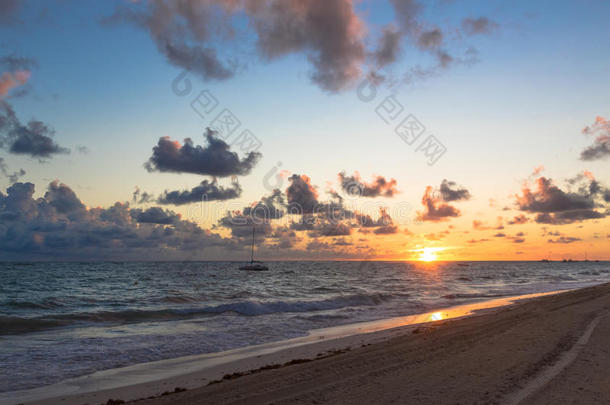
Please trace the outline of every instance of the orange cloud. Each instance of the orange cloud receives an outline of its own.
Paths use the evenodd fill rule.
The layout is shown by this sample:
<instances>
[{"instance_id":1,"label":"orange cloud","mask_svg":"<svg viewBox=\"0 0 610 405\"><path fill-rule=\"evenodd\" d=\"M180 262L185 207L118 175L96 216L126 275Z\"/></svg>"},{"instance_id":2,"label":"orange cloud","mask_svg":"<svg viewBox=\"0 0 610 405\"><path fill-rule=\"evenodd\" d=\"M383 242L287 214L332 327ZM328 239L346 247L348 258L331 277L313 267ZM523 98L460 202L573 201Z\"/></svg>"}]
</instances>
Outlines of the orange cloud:
<instances>
[{"instance_id":1,"label":"orange cloud","mask_svg":"<svg viewBox=\"0 0 610 405\"><path fill-rule=\"evenodd\" d=\"M25 70L21 70L13 73L7 72L3 73L0 77L0 97L3 97L7 95L11 89L24 85L28 81L30 77L30 71Z\"/></svg>"}]
</instances>

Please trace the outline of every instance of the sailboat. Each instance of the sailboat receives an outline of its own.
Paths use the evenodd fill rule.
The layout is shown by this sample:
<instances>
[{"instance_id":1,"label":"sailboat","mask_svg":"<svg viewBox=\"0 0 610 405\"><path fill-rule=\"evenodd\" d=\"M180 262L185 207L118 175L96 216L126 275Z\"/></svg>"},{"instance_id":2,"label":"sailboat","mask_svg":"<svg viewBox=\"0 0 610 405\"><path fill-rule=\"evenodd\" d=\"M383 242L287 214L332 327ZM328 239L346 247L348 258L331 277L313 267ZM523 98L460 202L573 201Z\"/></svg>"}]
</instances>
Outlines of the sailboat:
<instances>
[{"instance_id":1,"label":"sailboat","mask_svg":"<svg viewBox=\"0 0 610 405\"><path fill-rule=\"evenodd\" d=\"M257 271L263 271L268 270L268 267L261 262L259 261L255 261L254 258L254 245L255 229L253 226L252 237L251 255L251 259L250 263L239 267L240 270Z\"/></svg>"}]
</instances>

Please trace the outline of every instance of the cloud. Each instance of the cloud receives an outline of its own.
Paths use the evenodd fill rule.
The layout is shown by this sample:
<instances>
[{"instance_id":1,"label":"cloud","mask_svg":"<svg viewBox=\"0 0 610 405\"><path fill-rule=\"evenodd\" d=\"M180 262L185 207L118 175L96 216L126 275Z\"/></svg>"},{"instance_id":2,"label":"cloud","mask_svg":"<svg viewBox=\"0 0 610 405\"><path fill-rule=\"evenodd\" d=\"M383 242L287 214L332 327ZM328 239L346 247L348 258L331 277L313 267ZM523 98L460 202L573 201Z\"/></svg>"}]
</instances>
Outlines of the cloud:
<instances>
[{"instance_id":1,"label":"cloud","mask_svg":"<svg viewBox=\"0 0 610 405\"><path fill-rule=\"evenodd\" d=\"M231 249L235 247L233 242L199 228L196 224L179 219L177 214L154 207L144 211L130 208L128 204L118 202L107 208L87 208L69 186L53 180L49 185L46 193L40 198L34 198L35 186L31 183L16 183L8 187L6 196L0 192L0 253L4 258L19 260L70 260L113 260L132 259L165 260L196 256L203 257L202 252L211 249Z\"/></svg>"},{"instance_id":2,"label":"cloud","mask_svg":"<svg viewBox=\"0 0 610 405\"><path fill-rule=\"evenodd\" d=\"M361 67L366 57L363 39L364 25L356 14L351 0L213 0L203 1L195 0L171 1L155 0L150 2L120 8L114 15L103 20L107 23L127 21L147 30L161 53L165 55L170 63L199 74L205 79L223 80L233 76L239 63L229 57L221 58L219 50L244 40L236 36L236 31L243 30L232 24L232 17L246 15L249 25L256 33L258 54L262 60L271 60L294 53L304 53L313 68L311 80L325 90L336 91L344 89L361 75Z\"/></svg>"},{"instance_id":3,"label":"cloud","mask_svg":"<svg viewBox=\"0 0 610 405\"><path fill-rule=\"evenodd\" d=\"M26 173L24 169L21 169L12 173L11 174L4 160L1 156L0 158L0 173L4 176L9 179L9 183L13 183L17 182L19 178L25 175Z\"/></svg>"},{"instance_id":4,"label":"cloud","mask_svg":"<svg viewBox=\"0 0 610 405\"><path fill-rule=\"evenodd\" d=\"M394 63L398 58L401 48L402 33L393 25L389 24L383 28L382 34L374 54L377 67L381 68L382 67Z\"/></svg>"},{"instance_id":5,"label":"cloud","mask_svg":"<svg viewBox=\"0 0 610 405\"><path fill-rule=\"evenodd\" d=\"M295 174L288 178L290 185L286 190L287 202L289 206L289 212L302 213L312 213L318 205L318 194L316 189L311 183L311 179L305 175Z\"/></svg>"},{"instance_id":6,"label":"cloud","mask_svg":"<svg viewBox=\"0 0 610 405\"><path fill-rule=\"evenodd\" d=\"M386 23L381 30L368 26L357 11L359 2L355 0L160 0L125 3L111 16L102 20L107 24L126 22L146 31L170 64L197 73L205 80L223 80L231 78L253 59L242 60L242 55L253 55L248 47L255 36L255 54L260 61L267 62L295 55L304 57L309 65L309 77L314 84L325 91L338 92L352 87L364 74L380 78L384 77L374 71L365 72L365 68L380 69L396 62L404 43L409 39L411 46L435 56L439 65L432 70L447 67L461 60L441 48L445 35L440 28L430 27L421 22L424 6L415 0L392 0L396 21ZM496 24L482 17L465 24L470 31L480 33Z\"/></svg>"},{"instance_id":7,"label":"cloud","mask_svg":"<svg viewBox=\"0 0 610 405\"><path fill-rule=\"evenodd\" d=\"M0 77L0 99L8 95L9 91L17 87L25 85L29 79L30 75L30 72L26 70L19 70L13 73L7 72L3 73Z\"/></svg>"},{"instance_id":8,"label":"cloud","mask_svg":"<svg viewBox=\"0 0 610 405\"><path fill-rule=\"evenodd\" d=\"M14 54L0 57L0 68L10 71L31 71L33 68L38 67L38 63L35 59L27 57L18 56Z\"/></svg>"},{"instance_id":9,"label":"cloud","mask_svg":"<svg viewBox=\"0 0 610 405\"><path fill-rule=\"evenodd\" d=\"M420 221L429 221L436 222L445 221L452 217L456 217L460 216L460 211L455 207L443 202L442 198L434 195L434 190L432 186L428 186L425 191L424 195L422 198L422 204L424 207L424 211L418 211L417 219Z\"/></svg>"},{"instance_id":10,"label":"cloud","mask_svg":"<svg viewBox=\"0 0 610 405\"><path fill-rule=\"evenodd\" d=\"M498 24L492 21L486 17L480 17L475 19L471 18L465 18L462 22L462 27L463 31L470 35L484 34L488 34L492 32L498 28Z\"/></svg>"},{"instance_id":11,"label":"cloud","mask_svg":"<svg viewBox=\"0 0 610 405\"><path fill-rule=\"evenodd\" d=\"M352 197L356 196L373 198L381 196L384 197L394 197L398 192L396 187L397 183L395 179L386 180L386 178L382 176L376 176L370 184L363 181L357 171L351 176L347 176L344 171L338 174L339 180L342 190Z\"/></svg>"},{"instance_id":12,"label":"cloud","mask_svg":"<svg viewBox=\"0 0 610 405\"><path fill-rule=\"evenodd\" d=\"M216 179L211 181L205 180L190 190L178 190L170 191L166 190L156 201L160 204L164 204L183 205L197 202L220 201L238 198L241 194L242 191L241 187L237 181L233 182L231 186L227 188L217 185Z\"/></svg>"},{"instance_id":13,"label":"cloud","mask_svg":"<svg viewBox=\"0 0 610 405\"><path fill-rule=\"evenodd\" d=\"M554 239L556 240L551 239L547 239L549 243L560 244L568 244L580 241L582 241L582 238L561 236L561 237Z\"/></svg>"},{"instance_id":14,"label":"cloud","mask_svg":"<svg viewBox=\"0 0 610 405\"><path fill-rule=\"evenodd\" d=\"M135 204L143 204L151 202L154 200L154 196L151 194L147 192L142 192L140 188L136 185L134 192L133 191L132 202Z\"/></svg>"},{"instance_id":15,"label":"cloud","mask_svg":"<svg viewBox=\"0 0 610 405\"><path fill-rule=\"evenodd\" d=\"M270 0L266 1L249 1L246 8L258 37L257 47L264 59L271 60L292 53L304 52L313 67L311 80L323 89L335 92L346 88L361 76L361 66L366 57L363 36L365 31L364 24L356 14L352 0Z\"/></svg>"},{"instance_id":16,"label":"cloud","mask_svg":"<svg viewBox=\"0 0 610 405\"><path fill-rule=\"evenodd\" d=\"M241 160L236 153L229 150L230 146L222 140L217 138L212 130L207 129L205 136L207 141L207 146L194 145L190 138L186 138L181 146L177 141L173 141L168 137L161 137L153 150L153 154L145 164L145 168L150 172L157 171L164 172L187 173L224 177L235 175L248 175L263 155L258 152L250 152Z\"/></svg>"},{"instance_id":17,"label":"cloud","mask_svg":"<svg viewBox=\"0 0 610 405\"><path fill-rule=\"evenodd\" d=\"M233 63L221 60L216 49L210 44L217 40L213 35L219 31L227 35L226 28L229 24L227 19L231 11L230 1L205 1L191 0L175 1L153 0L119 8L112 16L102 20L106 25L121 22L128 22L146 30L154 41L159 51L165 56L169 63L181 68L197 73L205 80L224 80L233 76L236 68Z\"/></svg>"},{"instance_id":18,"label":"cloud","mask_svg":"<svg viewBox=\"0 0 610 405\"><path fill-rule=\"evenodd\" d=\"M446 203L468 200L471 196L467 189L459 187L455 182L444 179L437 191L432 186L428 186L425 191L422 201L424 207L424 211L418 213L417 219L421 221L430 221L434 222L445 221L452 217L456 217L460 216L460 211L455 207ZM484 229L483 222L474 220L472 226L476 229Z\"/></svg>"},{"instance_id":19,"label":"cloud","mask_svg":"<svg viewBox=\"0 0 610 405\"><path fill-rule=\"evenodd\" d=\"M136 209L132 209L130 213L135 220L140 223L163 224L167 225L172 224L180 220L180 215L168 210L164 210L159 207L151 207L146 210Z\"/></svg>"},{"instance_id":20,"label":"cloud","mask_svg":"<svg viewBox=\"0 0 610 405\"><path fill-rule=\"evenodd\" d=\"M516 216L511 220L507 221L509 225L522 224L529 222L529 219L523 214L519 214L521 215Z\"/></svg>"},{"instance_id":21,"label":"cloud","mask_svg":"<svg viewBox=\"0 0 610 405\"><path fill-rule=\"evenodd\" d=\"M422 32L419 36L417 40L418 46L422 49L438 48L442 44L443 40L443 34L439 27L431 30Z\"/></svg>"},{"instance_id":22,"label":"cloud","mask_svg":"<svg viewBox=\"0 0 610 405\"><path fill-rule=\"evenodd\" d=\"M552 179L542 176L535 180L535 186L531 186L527 183L522 186L522 195L516 195L516 202L519 209L526 212L537 213L536 222L548 224L565 224L589 219L602 218L606 216L606 213L595 210L601 205L598 200L602 190L594 180L590 180L587 186L583 187L581 186L577 192L571 191L564 191L554 184Z\"/></svg>"},{"instance_id":23,"label":"cloud","mask_svg":"<svg viewBox=\"0 0 610 405\"><path fill-rule=\"evenodd\" d=\"M328 236L346 236L351 234L352 228L348 224L341 222L337 222L325 221L320 223L316 223L311 235L315 237Z\"/></svg>"},{"instance_id":24,"label":"cloud","mask_svg":"<svg viewBox=\"0 0 610 405\"><path fill-rule=\"evenodd\" d=\"M20 0L3 0L0 3L0 23L7 23L12 21L14 16L17 12L20 6Z\"/></svg>"},{"instance_id":25,"label":"cloud","mask_svg":"<svg viewBox=\"0 0 610 405\"><path fill-rule=\"evenodd\" d=\"M605 118L598 116L593 124L584 128L582 133L588 135L597 135L593 144L585 149L581 152L580 159L584 161L589 161L607 158L610 154L610 122Z\"/></svg>"},{"instance_id":26,"label":"cloud","mask_svg":"<svg viewBox=\"0 0 610 405\"><path fill-rule=\"evenodd\" d=\"M279 189L275 189L270 196L265 196L250 206L243 209L244 215L248 215L258 219L279 219L283 217L285 213L284 209L286 206L284 195Z\"/></svg>"},{"instance_id":27,"label":"cloud","mask_svg":"<svg viewBox=\"0 0 610 405\"><path fill-rule=\"evenodd\" d=\"M464 188L459 187L455 182L444 179L440 186L440 192L444 201L448 202L466 200L470 200L471 196L468 190Z\"/></svg>"},{"instance_id":28,"label":"cloud","mask_svg":"<svg viewBox=\"0 0 610 405\"><path fill-rule=\"evenodd\" d=\"M25 126L20 122L11 106L6 101L0 101L0 147L4 148L8 148L9 152L16 154L24 154L38 159L50 158L52 155L70 153L69 149L60 146L51 139L55 132L41 121L31 120Z\"/></svg>"}]
</instances>

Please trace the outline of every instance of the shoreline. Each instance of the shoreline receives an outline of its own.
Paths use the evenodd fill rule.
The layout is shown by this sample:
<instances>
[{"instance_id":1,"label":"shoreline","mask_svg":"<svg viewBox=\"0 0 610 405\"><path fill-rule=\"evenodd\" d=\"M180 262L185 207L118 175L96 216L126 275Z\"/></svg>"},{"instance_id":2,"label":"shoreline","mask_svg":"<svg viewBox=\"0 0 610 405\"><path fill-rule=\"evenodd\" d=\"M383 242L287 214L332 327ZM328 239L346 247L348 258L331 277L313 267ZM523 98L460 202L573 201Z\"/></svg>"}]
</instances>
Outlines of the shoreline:
<instances>
[{"instance_id":1,"label":"shoreline","mask_svg":"<svg viewBox=\"0 0 610 405\"><path fill-rule=\"evenodd\" d=\"M127 401L161 396L170 393L196 389L212 383L256 373L262 370L328 358L356 348L369 346L400 337L417 334L419 329L465 318L478 317L537 298L579 290L560 290L548 292L505 297L444 308L424 313L313 330L306 336L221 352L188 356L100 371L93 374L74 378L52 385L20 391L0 393L0 404L31 404L60 402L64 404L105 403L109 399L119 399Z\"/></svg>"}]
</instances>

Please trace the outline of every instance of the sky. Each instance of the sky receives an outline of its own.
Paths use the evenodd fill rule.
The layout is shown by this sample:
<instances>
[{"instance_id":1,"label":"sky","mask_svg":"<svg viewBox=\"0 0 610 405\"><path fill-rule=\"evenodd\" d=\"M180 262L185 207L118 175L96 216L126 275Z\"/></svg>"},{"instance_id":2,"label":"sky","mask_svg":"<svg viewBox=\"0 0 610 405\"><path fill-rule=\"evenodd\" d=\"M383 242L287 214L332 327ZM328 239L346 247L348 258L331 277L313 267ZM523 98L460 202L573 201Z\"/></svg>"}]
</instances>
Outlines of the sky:
<instances>
[{"instance_id":1,"label":"sky","mask_svg":"<svg viewBox=\"0 0 610 405\"><path fill-rule=\"evenodd\" d=\"M529 1L393 0L104 0L6 0L0 7L0 260L248 260L253 226L260 260L494 260L587 259L610 260L610 161L609 84L610 61L609 3L605 1Z\"/></svg>"}]
</instances>

